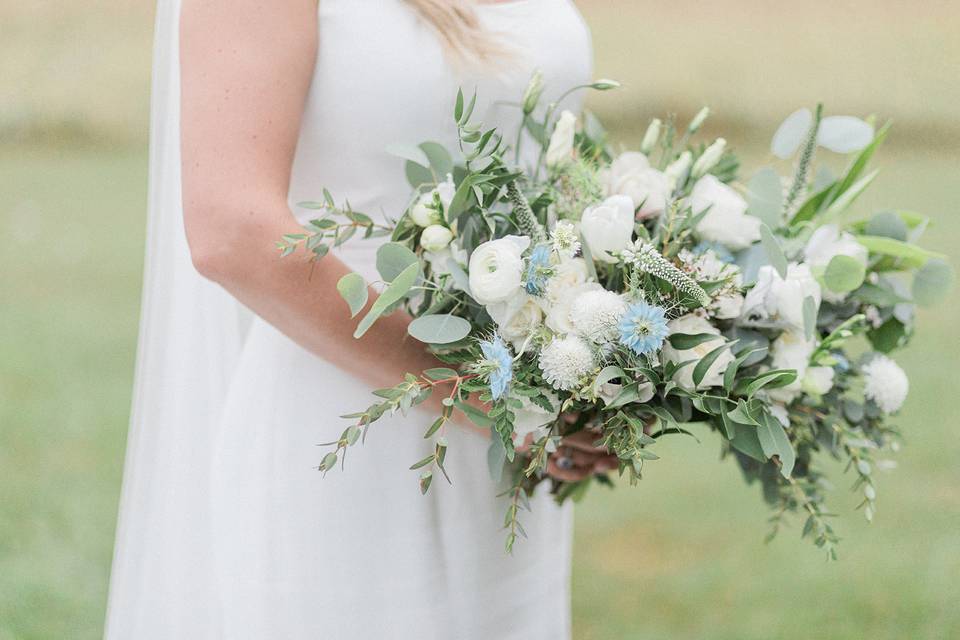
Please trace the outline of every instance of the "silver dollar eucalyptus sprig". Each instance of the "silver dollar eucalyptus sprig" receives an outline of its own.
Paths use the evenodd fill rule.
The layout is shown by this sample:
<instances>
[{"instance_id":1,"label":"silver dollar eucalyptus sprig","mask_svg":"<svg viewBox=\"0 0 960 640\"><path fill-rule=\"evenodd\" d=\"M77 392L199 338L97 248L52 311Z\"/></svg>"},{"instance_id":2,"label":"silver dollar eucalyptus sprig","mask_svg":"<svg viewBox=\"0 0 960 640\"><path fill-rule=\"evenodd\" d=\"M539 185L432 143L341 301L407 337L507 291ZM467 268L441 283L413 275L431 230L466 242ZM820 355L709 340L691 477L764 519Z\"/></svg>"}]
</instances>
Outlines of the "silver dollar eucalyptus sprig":
<instances>
[{"instance_id":1,"label":"silver dollar eucalyptus sprig","mask_svg":"<svg viewBox=\"0 0 960 640\"><path fill-rule=\"evenodd\" d=\"M509 198L514 206L514 213L521 232L530 237L535 245L546 241L546 235L542 226L536 218L531 209L527 200L517 186L515 181L512 181L507 184L507 194Z\"/></svg>"},{"instance_id":2,"label":"silver dollar eucalyptus sprig","mask_svg":"<svg viewBox=\"0 0 960 640\"><path fill-rule=\"evenodd\" d=\"M706 306L711 302L711 298L701 286L688 275L671 263L656 250L654 246L648 243L642 243L632 251L624 252L624 258L636 266L640 270L670 283L676 290L693 298L702 306Z\"/></svg>"}]
</instances>

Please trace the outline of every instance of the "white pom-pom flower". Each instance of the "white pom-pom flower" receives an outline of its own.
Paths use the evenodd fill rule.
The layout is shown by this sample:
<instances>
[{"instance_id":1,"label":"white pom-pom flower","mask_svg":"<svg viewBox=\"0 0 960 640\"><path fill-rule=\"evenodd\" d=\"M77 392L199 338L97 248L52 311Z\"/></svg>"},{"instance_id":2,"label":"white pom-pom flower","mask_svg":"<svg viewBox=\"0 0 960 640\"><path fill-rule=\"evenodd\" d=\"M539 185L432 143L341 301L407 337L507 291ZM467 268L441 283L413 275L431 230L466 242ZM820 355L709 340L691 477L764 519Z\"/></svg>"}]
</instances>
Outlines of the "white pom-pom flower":
<instances>
[{"instance_id":1,"label":"white pom-pom flower","mask_svg":"<svg viewBox=\"0 0 960 640\"><path fill-rule=\"evenodd\" d=\"M588 291L577 297L570 309L569 316L574 329L579 335L595 343L604 343L615 339L619 334L618 324L626 308L626 304L621 296L611 291L600 289Z\"/></svg>"},{"instance_id":2,"label":"white pom-pom flower","mask_svg":"<svg viewBox=\"0 0 960 640\"><path fill-rule=\"evenodd\" d=\"M560 338L555 338L542 350L539 360L539 365L547 382L551 384L555 389L564 390L571 390L579 386L584 377L594 368L594 356L592 350L586 341L574 334Z\"/></svg>"},{"instance_id":3,"label":"white pom-pom flower","mask_svg":"<svg viewBox=\"0 0 960 640\"><path fill-rule=\"evenodd\" d=\"M862 367L865 383L865 396L874 402L884 413L893 413L900 409L906 398L909 388L909 382L904 370L894 361L885 355L879 354Z\"/></svg>"}]
</instances>

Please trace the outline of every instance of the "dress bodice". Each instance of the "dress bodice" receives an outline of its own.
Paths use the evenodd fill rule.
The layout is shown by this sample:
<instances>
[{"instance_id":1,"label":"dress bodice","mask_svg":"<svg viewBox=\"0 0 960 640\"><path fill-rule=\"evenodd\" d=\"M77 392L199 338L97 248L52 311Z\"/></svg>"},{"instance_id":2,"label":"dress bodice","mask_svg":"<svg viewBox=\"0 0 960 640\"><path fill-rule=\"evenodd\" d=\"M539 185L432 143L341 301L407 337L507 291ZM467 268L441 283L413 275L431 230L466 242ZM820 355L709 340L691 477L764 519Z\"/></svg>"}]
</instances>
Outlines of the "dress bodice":
<instances>
[{"instance_id":1,"label":"dress bodice","mask_svg":"<svg viewBox=\"0 0 960 640\"><path fill-rule=\"evenodd\" d=\"M590 35L572 0L523 0L477 5L479 20L509 51L506 63L486 70L462 69L451 63L436 33L407 2L400 0L319 0L319 50L310 92L306 103L292 175L289 203L302 222L316 213L296 207L297 202L320 199L325 186L339 203L348 199L354 208L376 218L386 215L396 218L402 213L411 195L401 160L387 152L389 145L415 145L431 139L453 149L457 140L452 111L458 87L468 95L476 88L478 96L475 118L488 127L496 125L512 135L520 120L517 104L534 70L541 70L546 87L545 102L556 98L570 87L589 81L592 66ZM352 240L337 253L342 260L370 278L377 241ZM579 97L574 94L564 106L576 109Z\"/></svg>"}]
</instances>

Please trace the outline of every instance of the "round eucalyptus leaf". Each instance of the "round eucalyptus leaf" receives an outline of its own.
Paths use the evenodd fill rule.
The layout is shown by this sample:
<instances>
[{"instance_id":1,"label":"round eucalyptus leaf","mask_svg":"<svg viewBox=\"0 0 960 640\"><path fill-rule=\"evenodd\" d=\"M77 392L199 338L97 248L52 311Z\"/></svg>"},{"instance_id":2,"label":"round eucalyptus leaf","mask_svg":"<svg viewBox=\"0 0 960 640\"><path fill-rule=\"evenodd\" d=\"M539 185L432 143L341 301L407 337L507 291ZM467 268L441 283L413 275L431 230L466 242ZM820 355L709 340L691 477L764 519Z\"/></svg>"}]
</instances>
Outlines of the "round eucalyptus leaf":
<instances>
[{"instance_id":1,"label":"round eucalyptus leaf","mask_svg":"<svg viewBox=\"0 0 960 640\"><path fill-rule=\"evenodd\" d=\"M913 299L920 305L930 306L940 301L946 294L952 285L954 278L954 272L952 266L944 260L937 258L929 260L915 273L912 288Z\"/></svg>"},{"instance_id":2,"label":"round eucalyptus leaf","mask_svg":"<svg viewBox=\"0 0 960 640\"><path fill-rule=\"evenodd\" d=\"M368 289L363 277L356 273L348 273L338 280L336 287L342 298L348 303L351 313L351 317L355 317L364 307L368 300Z\"/></svg>"},{"instance_id":3,"label":"round eucalyptus leaf","mask_svg":"<svg viewBox=\"0 0 960 640\"><path fill-rule=\"evenodd\" d=\"M778 128L771 142L771 152L780 159L788 159L796 152L813 123L813 115L809 108L802 108L789 115Z\"/></svg>"},{"instance_id":4,"label":"round eucalyptus leaf","mask_svg":"<svg viewBox=\"0 0 960 640\"><path fill-rule=\"evenodd\" d=\"M783 205L783 189L780 177L772 167L763 167L751 179L748 186L748 192L749 206L748 213L759 218L770 227L775 228L780 224Z\"/></svg>"},{"instance_id":5,"label":"round eucalyptus leaf","mask_svg":"<svg viewBox=\"0 0 960 640\"><path fill-rule=\"evenodd\" d=\"M383 244L377 251L376 260L376 266L377 270L385 282L392 282L406 267L419 261L415 253L400 243L392 242Z\"/></svg>"},{"instance_id":6,"label":"round eucalyptus leaf","mask_svg":"<svg viewBox=\"0 0 960 640\"><path fill-rule=\"evenodd\" d=\"M823 276L824 284L832 291L838 293L845 293L855 290L863 283L866 273L865 266L859 261L849 256L843 255L836 255L829 261Z\"/></svg>"},{"instance_id":7,"label":"round eucalyptus leaf","mask_svg":"<svg viewBox=\"0 0 960 640\"><path fill-rule=\"evenodd\" d=\"M906 242L908 234L908 227L901 217L897 214L891 211L885 211L875 214L868 222L865 229L865 233L869 235L887 237Z\"/></svg>"},{"instance_id":8,"label":"round eucalyptus leaf","mask_svg":"<svg viewBox=\"0 0 960 640\"><path fill-rule=\"evenodd\" d=\"M420 144L419 147L427 157L430 166L436 174L439 180L443 180L446 175L452 172L454 164L450 154L444 146L436 142L429 141Z\"/></svg>"},{"instance_id":9,"label":"round eucalyptus leaf","mask_svg":"<svg viewBox=\"0 0 960 640\"><path fill-rule=\"evenodd\" d=\"M874 137L874 127L861 119L853 116L830 116L824 118L821 122L817 137L818 144L836 153L850 153L859 151L868 146Z\"/></svg>"},{"instance_id":10,"label":"round eucalyptus leaf","mask_svg":"<svg viewBox=\"0 0 960 640\"><path fill-rule=\"evenodd\" d=\"M459 341L468 336L471 330L471 324L463 318L447 314L431 314L414 319L408 326L408 333L413 337L422 342L430 344L447 344Z\"/></svg>"}]
</instances>

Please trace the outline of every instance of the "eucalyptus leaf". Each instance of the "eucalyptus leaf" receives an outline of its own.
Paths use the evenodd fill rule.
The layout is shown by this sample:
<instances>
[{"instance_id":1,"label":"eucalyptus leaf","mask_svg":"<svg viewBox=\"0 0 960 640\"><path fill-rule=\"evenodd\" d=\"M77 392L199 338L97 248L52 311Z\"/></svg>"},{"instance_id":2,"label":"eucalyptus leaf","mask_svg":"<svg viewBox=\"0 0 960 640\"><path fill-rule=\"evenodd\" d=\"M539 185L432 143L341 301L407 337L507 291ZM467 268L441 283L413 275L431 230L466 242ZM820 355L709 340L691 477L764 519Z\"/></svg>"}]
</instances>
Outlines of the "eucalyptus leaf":
<instances>
[{"instance_id":1,"label":"eucalyptus leaf","mask_svg":"<svg viewBox=\"0 0 960 640\"><path fill-rule=\"evenodd\" d=\"M495 436L490 438L490 444L487 451L487 463L491 479L495 484L499 484L502 479L504 466L506 459L506 451L503 442L500 437Z\"/></svg>"},{"instance_id":2,"label":"eucalyptus leaf","mask_svg":"<svg viewBox=\"0 0 960 640\"><path fill-rule=\"evenodd\" d=\"M901 216L892 211L883 211L872 216L865 226L864 232L868 235L888 237L901 241L907 241L908 232L909 230L908 226Z\"/></svg>"},{"instance_id":3,"label":"eucalyptus leaf","mask_svg":"<svg viewBox=\"0 0 960 640\"><path fill-rule=\"evenodd\" d=\"M944 255L926 250L912 244L881 236L857 235L856 239L872 253L883 254L895 258L901 259L907 262L909 266L920 267L931 259L946 260Z\"/></svg>"},{"instance_id":4,"label":"eucalyptus leaf","mask_svg":"<svg viewBox=\"0 0 960 640\"><path fill-rule=\"evenodd\" d=\"M797 151L813 123L813 114L809 108L801 108L788 116L781 124L775 133L771 142L771 152L780 159L788 159Z\"/></svg>"},{"instance_id":5,"label":"eucalyptus leaf","mask_svg":"<svg viewBox=\"0 0 960 640\"><path fill-rule=\"evenodd\" d=\"M760 421L760 425L757 429L757 435L764 454L769 458L777 456L781 463L780 468L781 474L786 478L790 478L796 459L795 452L782 425L772 416L764 411Z\"/></svg>"},{"instance_id":6,"label":"eucalyptus leaf","mask_svg":"<svg viewBox=\"0 0 960 640\"><path fill-rule=\"evenodd\" d=\"M755 174L750 181L748 187L749 214L759 218L770 227L778 227L781 221L781 214L783 207L783 189L779 174L771 167L764 167Z\"/></svg>"},{"instance_id":7,"label":"eucalyptus leaf","mask_svg":"<svg viewBox=\"0 0 960 640\"><path fill-rule=\"evenodd\" d=\"M387 146L386 150L389 154L417 164L425 168L431 166L427 154L419 147L400 144L393 144Z\"/></svg>"},{"instance_id":8,"label":"eucalyptus leaf","mask_svg":"<svg viewBox=\"0 0 960 640\"><path fill-rule=\"evenodd\" d=\"M448 314L432 314L415 318L408 326L408 333L413 337L422 342L430 344L447 344L459 341L468 336L471 330L471 323L460 317Z\"/></svg>"},{"instance_id":9,"label":"eucalyptus leaf","mask_svg":"<svg viewBox=\"0 0 960 640\"><path fill-rule=\"evenodd\" d=\"M802 309L804 328L805 339L809 341L813 339L816 331L817 316L818 306L816 300L811 296L806 296L803 301Z\"/></svg>"},{"instance_id":10,"label":"eucalyptus leaf","mask_svg":"<svg viewBox=\"0 0 960 640\"><path fill-rule=\"evenodd\" d=\"M355 317L365 306L368 300L368 287L362 276L356 273L348 273L339 279L336 287L341 296L348 303L351 313L351 317Z\"/></svg>"},{"instance_id":11,"label":"eucalyptus leaf","mask_svg":"<svg viewBox=\"0 0 960 640\"><path fill-rule=\"evenodd\" d=\"M433 169L438 179L443 180L448 174L452 173L454 164L450 154L444 146L436 142L428 141L419 145L419 149L423 152L428 161L428 166Z\"/></svg>"},{"instance_id":12,"label":"eucalyptus leaf","mask_svg":"<svg viewBox=\"0 0 960 640\"><path fill-rule=\"evenodd\" d=\"M874 137L874 127L863 120L853 116L829 116L822 119L817 136L817 143L833 152L846 154L862 150L870 144Z\"/></svg>"},{"instance_id":13,"label":"eucalyptus leaf","mask_svg":"<svg viewBox=\"0 0 960 640\"><path fill-rule=\"evenodd\" d=\"M761 243L771 264L784 280L787 276L788 262L779 242L766 224L761 224L760 229Z\"/></svg>"},{"instance_id":14,"label":"eucalyptus leaf","mask_svg":"<svg viewBox=\"0 0 960 640\"><path fill-rule=\"evenodd\" d=\"M417 280L420 271L419 262L410 265L399 274L375 301L371 308L361 321L354 333L355 338L361 338L378 318L383 314L386 309L406 296Z\"/></svg>"},{"instance_id":15,"label":"eucalyptus leaf","mask_svg":"<svg viewBox=\"0 0 960 640\"><path fill-rule=\"evenodd\" d=\"M830 260L823 275L823 280L828 289L836 293L847 293L856 289L863 283L866 275L865 265L860 261L850 256L838 254Z\"/></svg>"},{"instance_id":16,"label":"eucalyptus leaf","mask_svg":"<svg viewBox=\"0 0 960 640\"><path fill-rule=\"evenodd\" d=\"M376 256L376 266L377 270L384 281L389 282L393 281L399 274L411 265L419 263L419 259L412 251L402 244L394 242L390 242L382 245L378 248Z\"/></svg>"},{"instance_id":17,"label":"eucalyptus leaf","mask_svg":"<svg viewBox=\"0 0 960 640\"><path fill-rule=\"evenodd\" d=\"M912 288L912 294L914 299L919 305L930 306L935 304L944 298L954 282L954 271L951 265L944 260L935 258L928 261L915 273Z\"/></svg>"},{"instance_id":18,"label":"eucalyptus leaf","mask_svg":"<svg viewBox=\"0 0 960 640\"><path fill-rule=\"evenodd\" d=\"M434 176L430 169L415 162L408 160L405 164L405 176L409 185L414 189L418 189L424 185L433 184L435 180Z\"/></svg>"}]
</instances>

